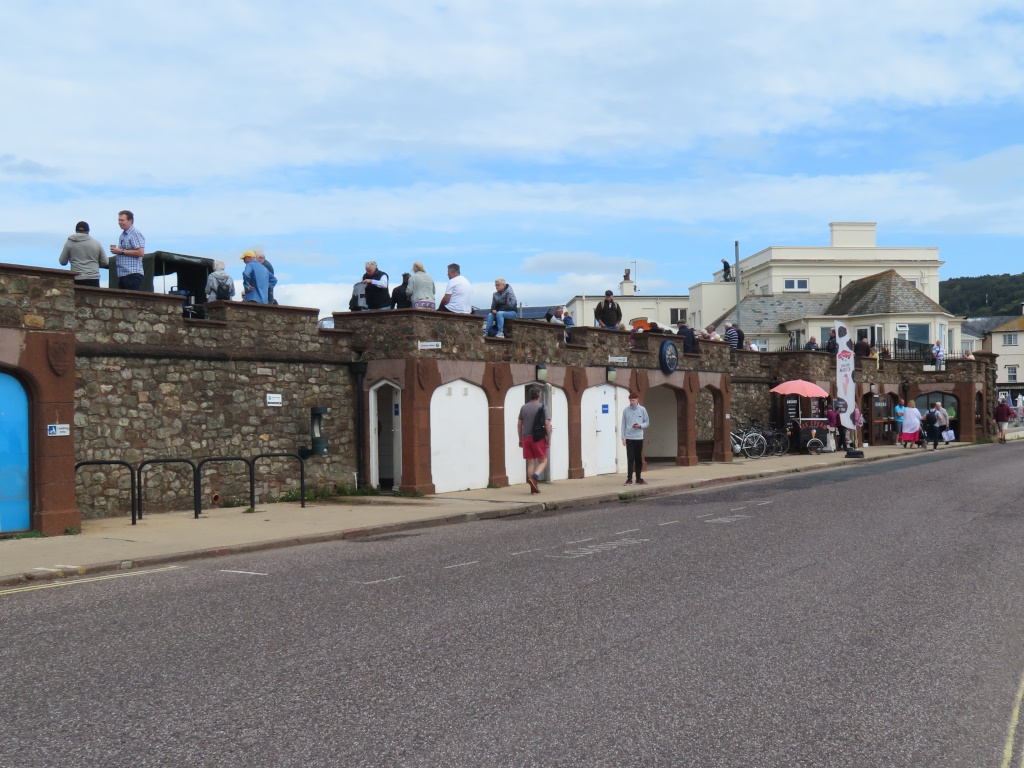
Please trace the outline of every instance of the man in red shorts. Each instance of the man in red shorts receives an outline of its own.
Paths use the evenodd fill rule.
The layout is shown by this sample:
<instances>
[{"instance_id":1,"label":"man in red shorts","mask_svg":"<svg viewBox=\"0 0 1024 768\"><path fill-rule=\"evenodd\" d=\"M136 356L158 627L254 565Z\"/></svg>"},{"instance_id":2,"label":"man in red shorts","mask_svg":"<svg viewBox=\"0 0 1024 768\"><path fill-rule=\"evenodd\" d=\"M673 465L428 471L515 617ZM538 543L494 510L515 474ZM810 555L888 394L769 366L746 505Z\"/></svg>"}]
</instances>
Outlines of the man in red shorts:
<instances>
[{"instance_id":1,"label":"man in red shorts","mask_svg":"<svg viewBox=\"0 0 1024 768\"><path fill-rule=\"evenodd\" d=\"M533 387L530 391L530 401L521 408L518 420L519 443L523 450L524 457L527 461L527 478L532 494L539 493L539 480L547 462L547 450L550 438L551 426L550 419L540 399L541 395L539 388Z\"/></svg>"}]
</instances>

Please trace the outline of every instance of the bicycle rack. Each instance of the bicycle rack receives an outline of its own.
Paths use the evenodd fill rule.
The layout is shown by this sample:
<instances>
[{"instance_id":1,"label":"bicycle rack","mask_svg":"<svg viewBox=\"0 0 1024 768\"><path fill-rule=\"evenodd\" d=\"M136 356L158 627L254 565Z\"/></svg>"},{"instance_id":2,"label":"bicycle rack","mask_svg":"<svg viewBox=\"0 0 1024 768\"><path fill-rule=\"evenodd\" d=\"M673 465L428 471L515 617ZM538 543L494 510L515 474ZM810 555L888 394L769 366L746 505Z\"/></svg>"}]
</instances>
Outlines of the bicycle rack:
<instances>
[{"instance_id":1,"label":"bicycle rack","mask_svg":"<svg viewBox=\"0 0 1024 768\"><path fill-rule=\"evenodd\" d=\"M305 495L304 472L304 460L298 454L292 453L264 453L256 455L251 461L254 468L257 459L263 458L282 457L282 458L293 457L299 461L300 473L300 495L301 507L305 509Z\"/></svg>"},{"instance_id":2,"label":"bicycle rack","mask_svg":"<svg viewBox=\"0 0 1024 768\"><path fill-rule=\"evenodd\" d=\"M195 518L198 519L200 512L198 500L198 472L195 464L190 459L157 458L159 459L152 459L141 462L137 470L138 496L138 515L140 519L143 515L142 506L143 497L142 472L147 465L156 464L183 463L187 464L192 468L193 476L193 493Z\"/></svg>"},{"instance_id":3,"label":"bicycle rack","mask_svg":"<svg viewBox=\"0 0 1024 768\"><path fill-rule=\"evenodd\" d=\"M75 463L75 473L82 467L87 466L114 465L123 466L128 468L130 477L131 509L131 513L132 525L136 525L137 520L136 509L137 500L135 471L131 464L125 461L115 460L92 460ZM141 509L137 515L141 516Z\"/></svg>"},{"instance_id":4,"label":"bicycle rack","mask_svg":"<svg viewBox=\"0 0 1024 768\"><path fill-rule=\"evenodd\" d=\"M197 466L196 471L197 482L195 488L195 501L196 515L197 519L201 510L201 496L200 492L201 484L201 477L199 473L203 466L208 463L217 462L240 461L244 462L248 468L249 473L250 495L250 509L255 509L254 470L254 460L236 456L229 457L211 457L201 460Z\"/></svg>"}]
</instances>

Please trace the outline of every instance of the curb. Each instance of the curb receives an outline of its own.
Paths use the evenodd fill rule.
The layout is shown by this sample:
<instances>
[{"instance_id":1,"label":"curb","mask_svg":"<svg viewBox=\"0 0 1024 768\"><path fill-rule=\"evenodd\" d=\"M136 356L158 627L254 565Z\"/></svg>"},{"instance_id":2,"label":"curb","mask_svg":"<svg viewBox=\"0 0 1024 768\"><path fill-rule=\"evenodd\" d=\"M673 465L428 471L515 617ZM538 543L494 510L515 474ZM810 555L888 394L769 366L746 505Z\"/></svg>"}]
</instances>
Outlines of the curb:
<instances>
[{"instance_id":1,"label":"curb","mask_svg":"<svg viewBox=\"0 0 1024 768\"><path fill-rule=\"evenodd\" d=\"M0 587L21 586L30 583L163 565L174 563L350 539L357 539L449 525L531 515L579 508L614 502L626 503L641 499L675 495L722 486L767 479L777 479L793 474L841 470L855 464L838 464L817 467L767 470L654 487L646 486L641 490L634 486L628 491L587 496L556 502L516 503L479 512L463 513L313 534L167 554L162 554L79 567L72 572L60 570L40 574L33 572L0 577ZM925 454L908 451L906 455L898 454L862 459L857 462L877 462ZM947 447L964 448L975 447L976 444L962 443Z\"/></svg>"}]
</instances>

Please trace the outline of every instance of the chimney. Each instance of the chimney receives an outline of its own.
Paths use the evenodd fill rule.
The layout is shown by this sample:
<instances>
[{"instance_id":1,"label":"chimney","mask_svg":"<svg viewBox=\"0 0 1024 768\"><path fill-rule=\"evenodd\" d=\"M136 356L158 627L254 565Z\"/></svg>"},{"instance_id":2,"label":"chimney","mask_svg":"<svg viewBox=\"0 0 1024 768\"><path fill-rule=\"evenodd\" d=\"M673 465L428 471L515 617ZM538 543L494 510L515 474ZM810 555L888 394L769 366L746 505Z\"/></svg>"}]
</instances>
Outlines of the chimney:
<instances>
[{"instance_id":1,"label":"chimney","mask_svg":"<svg viewBox=\"0 0 1024 768\"><path fill-rule=\"evenodd\" d=\"M631 279L630 274L630 269L626 268L623 279L619 287L620 288L619 293L622 296L633 296L635 293L635 288L634 283Z\"/></svg>"}]
</instances>

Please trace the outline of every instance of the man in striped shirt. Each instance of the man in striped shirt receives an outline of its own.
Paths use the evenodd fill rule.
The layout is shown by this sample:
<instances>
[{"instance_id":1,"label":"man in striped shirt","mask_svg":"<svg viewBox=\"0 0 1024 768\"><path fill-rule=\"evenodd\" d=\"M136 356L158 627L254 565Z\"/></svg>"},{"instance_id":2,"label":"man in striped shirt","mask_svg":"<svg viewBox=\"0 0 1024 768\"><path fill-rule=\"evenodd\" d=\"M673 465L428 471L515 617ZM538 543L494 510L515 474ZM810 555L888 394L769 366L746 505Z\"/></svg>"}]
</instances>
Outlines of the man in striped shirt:
<instances>
[{"instance_id":1,"label":"man in striped shirt","mask_svg":"<svg viewBox=\"0 0 1024 768\"><path fill-rule=\"evenodd\" d=\"M143 263L143 258L145 251L145 238L134 226L134 217L132 212L128 210L119 211L118 222L122 232L117 246L111 245L110 251L115 257L119 289L142 291Z\"/></svg>"}]
</instances>

